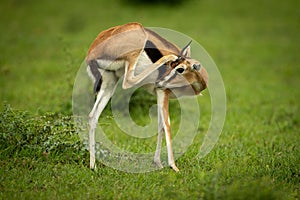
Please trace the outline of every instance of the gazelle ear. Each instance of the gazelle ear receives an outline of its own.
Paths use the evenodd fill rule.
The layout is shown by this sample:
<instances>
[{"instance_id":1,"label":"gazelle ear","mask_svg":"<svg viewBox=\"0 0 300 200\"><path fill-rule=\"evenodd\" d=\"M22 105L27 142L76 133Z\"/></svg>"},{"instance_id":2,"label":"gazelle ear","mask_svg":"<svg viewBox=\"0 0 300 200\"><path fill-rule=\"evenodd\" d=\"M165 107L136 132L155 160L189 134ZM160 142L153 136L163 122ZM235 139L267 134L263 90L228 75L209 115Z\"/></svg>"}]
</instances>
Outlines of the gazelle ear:
<instances>
[{"instance_id":1,"label":"gazelle ear","mask_svg":"<svg viewBox=\"0 0 300 200\"><path fill-rule=\"evenodd\" d=\"M181 56L184 58L189 57L191 57L190 46L190 45L192 41L192 40L181 50L180 55Z\"/></svg>"}]
</instances>

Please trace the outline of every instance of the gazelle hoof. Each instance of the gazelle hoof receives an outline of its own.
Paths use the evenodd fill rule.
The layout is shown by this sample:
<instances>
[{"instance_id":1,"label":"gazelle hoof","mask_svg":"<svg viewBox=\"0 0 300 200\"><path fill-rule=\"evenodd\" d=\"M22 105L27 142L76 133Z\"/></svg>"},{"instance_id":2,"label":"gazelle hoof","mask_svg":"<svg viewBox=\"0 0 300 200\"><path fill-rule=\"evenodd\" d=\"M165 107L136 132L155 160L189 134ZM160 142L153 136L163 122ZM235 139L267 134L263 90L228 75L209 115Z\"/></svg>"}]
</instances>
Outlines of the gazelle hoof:
<instances>
[{"instance_id":1,"label":"gazelle hoof","mask_svg":"<svg viewBox=\"0 0 300 200\"><path fill-rule=\"evenodd\" d=\"M163 164L162 166L161 161L153 161L153 162L158 168L162 169L163 168Z\"/></svg>"},{"instance_id":2,"label":"gazelle hoof","mask_svg":"<svg viewBox=\"0 0 300 200\"><path fill-rule=\"evenodd\" d=\"M169 166L176 172L179 172L179 170L176 166L175 164Z\"/></svg>"},{"instance_id":3,"label":"gazelle hoof","mask_svg":"<svg viewBox=\"0 0 300 200\"><path fill-rule=\"evenodd\" d=\"M95 159L91 158L90 159L90 169L92 170L96 170Z\"/></svg>"}]
</instances>

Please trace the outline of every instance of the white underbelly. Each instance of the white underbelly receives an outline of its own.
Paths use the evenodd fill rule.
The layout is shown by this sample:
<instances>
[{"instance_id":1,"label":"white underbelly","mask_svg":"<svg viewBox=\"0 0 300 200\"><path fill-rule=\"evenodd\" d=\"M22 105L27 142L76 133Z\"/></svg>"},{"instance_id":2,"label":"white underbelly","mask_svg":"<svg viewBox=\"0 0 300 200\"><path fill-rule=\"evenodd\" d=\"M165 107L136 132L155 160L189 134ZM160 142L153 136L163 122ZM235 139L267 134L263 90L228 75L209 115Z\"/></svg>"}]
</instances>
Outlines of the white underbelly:
<instances>
[{"instance_id":1,"label":"white underbelly","mask_svg":"<svg viewBox=\"0 0 300 200\"><path fill-rule=\"evenodd\" d=\"M128 61L124 60L116 60L114 61L101 59L97 59L97 63L98 63L100 69L103 70L114 71L117 78L121 78L123 76L125 72L125 68L129 65ZM152 62L144 50L143 50L138 58L137 57L136 63L134 69L134 75L137 76L153 64ZM150 74L146 77L144 79L139 85L152 84L154 85L157 79L159 72L160 71L156 70Z\"/></svg>"},{"instance_id":2,"label":"white underbelly","mask_svg":"<svg viewBox=\"0 0 300 200\"><path fill-rule=\"evenodd\" d=\"M126 63L126 61L124 60L109 60L97 59L97 62L100 68L103 69L111 71L117 71L121 68L124 68Z\"/></svg>"},{"instance_id":3,"label":"white underbelly","mask_svg":"<svg viewBox=\"0 0 300 200\"><path fill-rule=\"evenodd\" d=\"M113 72L115 72L115 75L117 79L118 79L123 76L125 72L126 60L117 60L113 61L109 60L98 59L97 62L101 70L105 70Z\"/></svg>"}]
</instances>

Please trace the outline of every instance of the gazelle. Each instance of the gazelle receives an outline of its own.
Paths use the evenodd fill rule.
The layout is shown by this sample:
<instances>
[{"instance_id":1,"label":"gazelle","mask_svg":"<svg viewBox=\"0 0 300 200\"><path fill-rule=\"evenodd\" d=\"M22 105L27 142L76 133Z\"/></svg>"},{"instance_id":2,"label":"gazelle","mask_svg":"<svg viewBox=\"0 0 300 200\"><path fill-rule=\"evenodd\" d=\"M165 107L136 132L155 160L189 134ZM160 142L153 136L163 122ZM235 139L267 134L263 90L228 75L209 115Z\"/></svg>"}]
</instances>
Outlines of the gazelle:
<instances>
[{"instance_id":1,"label":"gazelle","mask_svg":"<svg viewBox=\"0 0 300 200\"><path fill-rule=\"evenodd\" d=\"M173 170L179 171L175 164L172 148L171 137L168 102L170 97L174 96L175 92L176 96L187 95L197 95L207 87L208 79L208 75L205 69L197 60L190 58L190 43L182 49L169 42L156 33L144 27L138 23L129 23L124 25L113 27L100 33L91 45L86 57L87 69L89 75L93 81L96 98L94 105L89 115L89 137L90 159L90 169L95 168L95 131L99 117L115 90L116 84L119 79L124 76L122 85L123 89L127 89L137 85L145 86L151 92L157 94L158 116L158 136L156 149L154 157L154 161L157 166L162 168L160 156L163 133L165 133L168 156L168 163Z\"/></svg>"}]
</instances>

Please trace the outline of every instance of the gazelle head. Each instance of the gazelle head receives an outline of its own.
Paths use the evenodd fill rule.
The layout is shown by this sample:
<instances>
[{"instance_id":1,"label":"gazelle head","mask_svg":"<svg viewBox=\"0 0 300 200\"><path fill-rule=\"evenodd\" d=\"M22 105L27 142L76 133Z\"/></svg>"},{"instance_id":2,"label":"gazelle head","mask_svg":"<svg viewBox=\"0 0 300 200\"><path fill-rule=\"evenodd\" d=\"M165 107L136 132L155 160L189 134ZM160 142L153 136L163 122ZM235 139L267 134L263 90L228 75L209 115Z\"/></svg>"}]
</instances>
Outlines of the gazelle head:
<instances>
[{"instance_id":1,"label":"gazelle head","mask_svg":"<svg viewBox=\"0 0 300 200\"><path fill-rule=\"evenodd\" d=\"M177 60L167 63L168 69L169 67L169 72L167 76L166 76L157 83L158 87L179 91L181 95L196 95L206 88L208 84L208 74L205 68L201 65L199 61L191 58L190 46L191 42L189 42L181 51L178 56Z\"/></svg>"}]
</instances>

